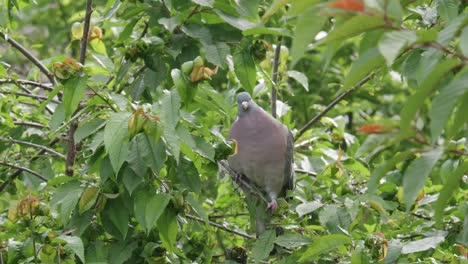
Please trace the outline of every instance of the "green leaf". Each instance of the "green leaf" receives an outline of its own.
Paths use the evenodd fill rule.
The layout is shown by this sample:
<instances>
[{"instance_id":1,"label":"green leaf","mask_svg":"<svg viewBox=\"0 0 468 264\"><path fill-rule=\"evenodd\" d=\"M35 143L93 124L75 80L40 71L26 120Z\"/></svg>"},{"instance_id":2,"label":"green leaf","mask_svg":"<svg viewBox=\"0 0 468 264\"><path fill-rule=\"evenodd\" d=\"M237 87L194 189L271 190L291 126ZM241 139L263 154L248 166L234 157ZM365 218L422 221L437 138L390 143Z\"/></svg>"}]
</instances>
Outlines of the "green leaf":
<instances>
[{"instance_id":1,"label":"green leaf","mask_svg":"<svg viewBox=\"0 0 468 264\"><path fill-rule=\"evenodd\" d=\"M94 134L104 126L106 120L100 118L96 118L84 123L80 123L80 125L77 129L75 133L74 138L75 142L79 142L84 139L93 134Z\"/></svg>"},{"instance_id":2,"label":"green leaf","mask_svg":"<svg viewBox=\"0 0 468 264\"><path fill-rule=\"evenodd\" d=\"M110 243L109 253L108 260L109 261L105 263L121 264L125 263L132 256L132 252L138 247L138 241L128 242L124 240L121 240L121 241Z\"/></svg>"},{"instance_id":3,"label":"green leaf","mask_svg":"<svg viewBox=\"0 0 468 264\"><path fill-rule=\"evenodd\" d=\"M86 262L96 264L100 263L102 264L107 263L108 259L109 251L107 246L105 245L103 241L99 240L95 241L97 242L90 242L87 247L86 250ZM112 242L111 247L115 244L120 244L120 242L118 243L113 243Z\"/></svg>"},{"instance_id":4,"label":"green leaf","mask_svg":"<svg viewBox=\"0 0 468 264\"><path fill-rule=\"evenodd\" d=\"M247 29L241 32L245 36L255 35L259 34L264 35L272 35L279 36L277 35L283 36L292 37L292 34L287 29L281 28L272 28L258 27L255 27Z\"/></svg>"},{"instance_id":5,"label":"green leaf","mask_svg":"<svg viewBox=\"0 0 468 264\"><path fill-rule=\"evenodd\" d=\"M180 16L181 15L175 15L169 18L160 18L158 21L159 23L165 27L168 31L172 32L176 27L182 23Z\"/></svg>"},{"instance_id":6,"label":"green leaf","mask_svg":"<svg viewBox=\"0 0 468 264\"><path fill-rule=\"evenodd\" d=\"M433 249L437 248L438 245L445 240L445 237L441 236L436 236L434 237L429 237L414 241L409 242L404 245L401 252L403 254L410 254L418 252L427 251L425 250Z\"/></svg>"},{"instance_id":7,"label":"green leaf","mask_svg":"<svg viewBox=\"0 0 468 264\"><path fill-rule=\"evenodd\" d=\"M84 76L73 77L67 80L64 86L63 101L62 99L65 112L67 120L72 115L77 108L79 104L84 97L87 85L88 76L84 75Z\"/></svg>"},{"instance_id":8,"label":"green leaf","mask_svg":"<svg viewBox=\"0 0 468 264\"><path fill-rule=\"evenodd\" d=\"M135 173L133 169L132 169L128 166L127 166L123 169L122 174L123 174L122 179L124 185L131 196L133 192L142 182L143 184L144 180L141 176L140 176Z\"/></svg>"},{"instance_id":9,"label":"green leaf","mask_svg":"<svg viewBox=\"0 0 468 264\"><path fill-rule=\"evenodd\" d=\"M262 26L261 24L257 24L243 18L224 13L223 11L216 9L214 9L214 10L218 16L229 24L241 30L246 30L253 27Z\"/></svg>"},{"instance_id":10,"label":"green leaf","mask_svg":"<svg viewBox=\"0 0 468 264\"><path fill-rule=\"evenodd\" d=\"M439 15L445 20L449 22L453 19L458 15L458 2L455 0L435 0L435 5L437 9Z\"/></svg>"},{"instance_id":11,"label":"green leaf","mask_svg":"<svg viewBox=\"0 0 468 264\"><path fill-rule=\"evenodd\" d=\"M229 56L230 50L229 46L226 43L222 42L217 42L214 44L206 46L206 52L205 56L208 62L209 62L215 65L219 65L224 68L224 66L226 63L226 58L228 54Z\"/></svg>"},{"instance_id":12,"label":"green leaf","mask_svg":"<svg viewBox=\"0 0 468 264\"><path fill-rule=\"evenodd\" d=\"M211 161L215 161L214 160L215 151L212 145L206 141L203 137L194 135L195 136L192 136L196 145L194 149L196 152L205 158Z\"/></svg>"},{"instance_id":13,"label":"green leaf","mask_svg":"<svg viewBox=\"0 0 468 264\"><path fill-rule=\"evenodd\" d=\"M431 119L431 125L430 125L433 142L440 136L443 130L451 112L452 112L454 105L458 98L464 94L468 88L468 70L455 76L453 80L445 86L433 101L431 108L429 112L429 116Z\"/></svg>"},{"instance_id":14,"label":"green leaf","mask_svg":"<svg viewBox=\"0 0 468 264\"><path fill-rule=\"evenodd\" d=\"M368 50L367 50L362 54L360 56L354 63L348 75L347 75L343 85L343 89L351 88L353 86L366 77L370 73L374 70L379 68L385 61L383 57L379 52L377 48L373 48Z\"/></svg>"},{"instance_id":15,"label":"green leaf","mask_svg":"<svg viewBox=\"0 0 468 264\"><path fill-rule=\"evenodd\" d=\"M57 189L54 194L50 202L51 206L54 206L59 208L60 215L62 223L66 224L72 212L79 200L83 190L83 187L81 187L79 182L74 181L70 182L64 184Z\"/></svg>"},{"instance_id":16,"label":"green leaf","mask_svg":"<svg viewBox=\"0 0 468 264\"><path fill-rule=\"evenodd\" d=\"M409 45L417 40L417 36L415 32L411 31L405 31L394 31L388 32L383 34L379 41L378 46L380 52L384 57L388 66L392 65L394 61L403 49Z\"/></svg>"},{"instance_id":17,"label":"green leaf","mask_svg":"<svg viewBox=\"0 0 468 264\"><path fill-rule=\"evenodd\" d=\"M314 242L307 250L302 256L299 260L300 262L309 261L315 258L320 255L328 252L334 249L339 246L352 243L349 237L344 235L338 235L334 234L336 235L331 235L323 236L314 241Z\"/></svg>"},{"instance_id":18,"label":"green leaf","mask_svg":"<svg viewBox=\"0 0 468 264\"><path fill-rule=\"evenodd\" d=\"M215 0L194 0L192 1L202 6L211 7L209 8L213 7L214 1Z\"/></svg>"},{"instance_id":19,"label":"green leaf","mask_svg":"<svg viewBox=\"0 0 468 264\"><path fill-rule=\"evenodd\" d=\"M134 209L135 217L138 222L143 228L148 235L149 232L155 224L164 211L170 199L169 195L165 193L156 193L152 190L146 188L138 191L135 195Z\"/></svg>"},{"instance_id":20,"label":"green leaf","mask_svg":"<svg viewBox=\"0 0 468 264\"><path fill-rule=\"evenodd\" d=\"M302 85L307 92L309 91L309 86L308 82L309 82L307 77L304 73L297 71L296 71L290 70L292 71L288 71L288 75L293 78Z\"/></svg>"},{"instance_id":21,"label":"green leaf","mask_svg":"<svg viewBox=\"0 0 468 264\"><path fill-rule=\"evenodd\" d=\"M109 120L106 125L104 132L104 143L106 147L113 168L115 172L118 172L121 166L126 159L129 151L129 143L123 141L128 135L128 123L130 119L131 113L119 112L117 113L112 113Z\"/></svg>"},{"instance_id":22,"label":"green leaf","mask_svg":"<svg viewBox=\"0 0 468 264\"><path fill-rule=\"evenodd\" d=\"M295 31L294 36L292 41L291 52L292 59L291 64L291 68L303 57L306 48L308 44L312 42L317 34L323 27L326 21L326 17L317 15L320 10L313 8L315 9L308 9L297 18Z\"/></svg>"},{"instance_id":23,"label":"green leaf","mask_svg":"<svg viewBox=\"0 0 468 264\"><path fill-rule=\"evenodd\" d=\"M258 240L257 240L253 246L252 251L253 258L258 262L267 258L272 250L274 246L274 242L275 240L276 234L274 230L268 230L261 234Z\"/></svg>"},{"instance_id":24,"label":"green leaf","mask_svg":"<svg viewBox=\"0 0 468 264\"><path fill-rule=\"evenodd\" d=\"M464 161L464 162L460 164L458 168L452 173L448 177L441 191L440 192L439 196L435 205L435 218L438 223L440 223L442 219L443 214L449 200L452 196L458 187L463 176L468 170L468 161Z\"/></svg>"},{"instance_id":25,"label":"green leaf","mask_svg":"<svg viewBox=\"0 0 468 264\"><path fill-rule=\"evenodd\" d=\"M413 203L417 197L420 191L423 187L426 180L432 168L439 159L443 153L443 149L435 149L428 152L423 153L420 157L413 161L411 163L405 172L403 179L404 199L406 206L407 213L410 210Z\"/></svg>"},{"instance_id":26,"label":"green leaf","mask_svg":"<svg viewBox=\"0 0 468 264\"><path fill-rule=\"evenodd\" d=\"M328 34L328 35L323 41L323 43L328 43L334 41L341 41L348 38L355 36L361 33L366 32L382 27L385 23L382 16L363 15L359 15L351 18L346 21Z\"/></svg>"},{"instance_id":27,"label":"green leaf","mask_svg":"<svg viewBox=\"0 0 468 264\"><path fill-rule=\"evenodd\" d=\"M310 213L314 211L323 206L323 204L319 201L311 201L313 202L309 202L303 203L301 204L296 207L296 211L299 215L299 217Z\"/></svg>"},{"instance_id":28,"label":"green leaf","mask_svg":"<svg viewBox=\"0 0 468 264\"><path fill-rule=\"evenodd\" d=\"M130 143L128 142L120 142L120 144L119 145L116 141L108 150L109 154L109 158L111 162L112 167L114 171L115 172L119 172L120 169L123 164L127 159L129 151Z\"/></svg>"},{"instance_id":29,"label":"green leaf","mask_svg":"<svg viewBox=\"0 0 468 264\"><path fill-rule=\"evenodd\" d=\"M73 251L80 259L84 264L85 262L84 247L81 238L76 236L70 236L62 235L57 238L60 239L61 239L67 242L67 245L65 245L65 249Z\"/></svg>"},{"instance_id":30,"label":"green leaf","mask_svg":"<svg viewBox=\"0 0 468 264\"><path fill-rule=\"evenodd\" d=\"M115 199L108 199L106 204L106 208L102 213L103 216L105 214L121 234L124 240L128 232L129 222L129 213L127 209L123 204L122 197L120 196Z\"/></svg>"},{"instance_id":31,"label":"green leaf","mask_svg":"<svg viewBox=\"0 0 468 264\"><path fill-rule=\"evenodd\" d=\"M50 92L46 101L42 102L39 108L38 112L42 112L45 108L52 100L64 87L62 85L58 85ZM1 72L0 75L1 77ZM1 67L1 63L0 66ZM1 71L1 68L0 69Z\"/></svg>"},{"instance_id":32,"label":"green leaf","mask_svg":"<svg viewBox=\"0 0 468 264\"><path fill-rule=\"evenodd\" d=\"M286 234L284 235L278 236L275 241L275 243L282 247L284 247L290 249L305 245L311 244L313 242L312 241L305 237L294 234Z\"/></svg>"},{"instance_id":33,"label":"green leaf","mask_svg":"<svg viewBox=\"0 0 468 264\"><path fill-rule=\"evenodd\" d=\"M167 93L167 90L163 96L162 95L161 102L161 108L162 112L161 121L166 124L173 128L175 128L180 118L180 111L181 103L179 94L177 90L172 90L168 92Z\"/></svg>"},{"instance_id":34,"label":"green leaf","mask_svg":"<svg viewBox=\"0 0 468 264\"><path fill-rule=\"evenodd\" d=\"M193 193L189 193L185 198L197 215L198 215L204 220L207 225L209 220L205 209L204 209L202 205L198 200Z\"/></svg>"},{"instance_id":35,"label":"green leaf","mask_svg":"<svg viewBox=\"0 0 468 264\"><path fill-rule=\"evenodd\" d=\"M466 26L462 31L460 35L459 45L458 43L458 45L463 54L463 55L468 56L468 26Z\"/></svg>"},{"instance_id":36,"label":"green leaf","mask_svg":"<svg viewBox=\"0 0 468 264\"><path fill-rule=\"evenodd\" d=\"M405 246L400 241L396 239L393 239L389 241L389 245L386 258L385 256L384 264L391 264L396 263L401 254L402 247Z\"/></svg>"},{"instance_id":37,"label":"green leaf","mask_svg":"<svg viewBox=\"0 0 468 264\"><path fill-rule=\"evenodd\" d=\"M51 131L55 131L61 125L65 119L65 112L64 108L63 103L61 103L55 108L54 113L51 118L50 123L50 129Z\"/></svg>"},{"instance_id":38,"label":"green leaf","mask_svg":"<svg viewBox=\"0 0 468 264\"><path fill-rule=\"evenodd\" d=\"M119 35L118 41L121 42L125 41L125 40L129 39L137 22L138 22L140 18L136 18L138 19L134 19L127 24Z\"/></svg>"},{"instance_id":39,"label":"green leaf","mask_svg":"<svg viewBox=\"0 0 468 264\"><path fill-rule=\"evenodd\" d=\"M199 193L201 189L201 182L199 174L193 162L185 157L184 157L180 159L179 165L177 168L177 175L182 184L187 187L191 190L196 193Z\"/></svg>"},{"instance_id":40,"label":"green leaf","mask_svg":"<svg viewBox=\"0 0 468 264\"><path fill-rule=\"evenodd\" d=\"M259 18L258 12L259 0L237 0L236 2L237 6L236 8L239 13L243 16L250 17L252 17L256 20L260 19Z\"/></svg>"},{"instance_id":41,"label":"green leaf","mask_svg":"<svg viewBox=\"0 0 468 264\"><path fill-rule=\"evenodd\" d=\"M403 135L407 135L409 131L411 122L415 115L417 111L423 104L425 99L441 79L459 63L456 59L449 59L437 65L434 69L420 85L418 91L414 94L409 97L408 102L404 106L401 112L400 128Z\"/></svg>"},{"instance_id":42,"label":"green leaf","mask_svg":"<svg viewBox=\"0 0 468 264\"><path fill-rule=\"evenodd\" d=\"M394 167L400 162L404 160L414 152L412 151L404 151L406 152L401 152L396 154L393 158L389 160L385 163L379 167L373 170L368 182L368 193L371 194L376 194L378 185L380 181L381 178L390 170Z\"/></svg>"},{"instance_id":43,"label":"green leaf","mask_svg":"<svg viewBox=\"0 0 468 264\"><path fill-rule=\"evenodd\" d=\"M159 230L159 236L161 240L164 247L170 252L174 252L177 250L174 246L178 231L177 219L176 218L176 213L171 210L165 210L163 214L161 215L157 221L158 228Z\"/></svg>"},{"instance_id":44,"label":"green leaf","mask_svg":"<svg viewBox=\"0 0 468 264\"><path fill-rule=\"evenodd\" d=\"M99 194L99 188L98 188L94 186L89 186L81 195L81 197L78 204L79 212L80 215L91 208L94 205Z\"/></svg>"},{"instance_id":45,"label":"green leaf","mask_svg":"<svg viewBox=\"0 0 468 264\"><path fill-rule=\"evenodd\" d=\"M234 54L233 59L234 65L234 69L235 73L241 84L244 89L251 94L253 94L253 90L255 86L256 82L256 71L255 64L250 53L240 49L237 49Z\"/></svg>"}]
</instances>

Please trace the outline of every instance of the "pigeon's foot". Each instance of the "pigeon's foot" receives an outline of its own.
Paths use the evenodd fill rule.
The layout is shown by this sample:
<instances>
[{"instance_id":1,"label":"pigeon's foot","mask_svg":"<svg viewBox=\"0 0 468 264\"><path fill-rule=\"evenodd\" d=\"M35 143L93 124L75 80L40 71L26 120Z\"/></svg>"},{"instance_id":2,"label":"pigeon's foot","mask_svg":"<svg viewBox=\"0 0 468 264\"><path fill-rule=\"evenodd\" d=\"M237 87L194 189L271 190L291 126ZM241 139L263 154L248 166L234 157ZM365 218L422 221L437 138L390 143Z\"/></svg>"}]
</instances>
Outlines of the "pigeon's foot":
<instances>
[{"instance_id":1,"label":"pigeon's foot","mask_svg":"<svg viewBox=\"0 0 468 264\"><path fill-rule=\"evenodd\" d=\"M273 214L275 210L278 206L277 202L275 201L277 200L274 200L269 203L268 204L266 210L267 212L270 208L272 213Z\"/></svg>"},{"instance_id":2,"label":"pigeon's foot","mask_svg":"<svg viewBox=\"0 0 468 264\"><path fill-rule=\"evenodd\" d=\"M241 180L243 176L241 173L236 173L235 177L235 181L240 187L241 185Z\"/></svg>"}]
</instances>

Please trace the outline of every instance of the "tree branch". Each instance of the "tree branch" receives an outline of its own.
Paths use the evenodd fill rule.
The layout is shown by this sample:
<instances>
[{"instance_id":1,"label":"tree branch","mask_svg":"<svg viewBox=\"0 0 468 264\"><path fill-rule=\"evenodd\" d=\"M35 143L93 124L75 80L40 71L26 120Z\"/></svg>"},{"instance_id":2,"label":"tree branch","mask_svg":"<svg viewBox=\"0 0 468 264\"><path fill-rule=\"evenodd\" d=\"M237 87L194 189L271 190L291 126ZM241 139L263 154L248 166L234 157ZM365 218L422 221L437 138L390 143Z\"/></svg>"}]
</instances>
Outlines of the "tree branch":
<instances>
[{"instance_id":1,"label":"tree branch","mask_svg":"<svg viewBox=\"0 0 468 264\"><path fill-rule=\"evenodd\" d=\"M0 192L11 182L20 175L20 174L23 170L21 168L17 168L17 170L6 180L0 185ZM39 150L34 157L29 160L30 163L38 159L45 151L46 150ZM49 147L51 147L61 140L58 138L56 138L49 142Z\"/></svg>"},{"instance_id":2,"label":"tree branch","mask_svg":"<svg viewBox=\"0 0 468 264\"><path fill-rule=\"evenodd\" d=\"M281 47L282 40L282 36L278 36L278 42L276 46L274 57L273 69L272 76L272 81L273 83L271 89L271 96L272 100L271 105L272 116L276 119L277 113L276 115L277 109L276 105L277 97L277 92L276 87L278 87L278 82L277 84L278 78L278 72L279 62Z\"/></svg>"},{"instance_id":3,"label":"tree branch","mask_svg":"<svg viewBox=\"0 0 468 264\"><path fill-rule=\"evenodd\" d=\"M308 171L307 170L299 169L295 169L295 172L300 173L307 174L313 176L317 176L317 173Z\"/></svg>"},{"instance_id":4,"label":"tree branch","mask_svg":"<svg viewBox=\"0 0 468 264\"><path fill-rule=\"evenodd\" d=\"M1 140L14 143L25 145L41 149L54 155L64 159L66 158L66 156L54 150L44 146L29 142L25 141L17 140L13 139L1 138L0 139Z\"/></svg>"},{"instance_id":5,"label":"tree branch","mask_svg":"<svg viewBox=\"0 0 468 264\"><path fill-rule=\"evenodd\" d=\"M228 228L216 223L209 221L208 224L215 227L231 233L241 236L248 239L257 240L255 237L245 234L239 232ZM188 214L186 214L186 218L200 222L204 223L206 222L202 219L198 217L193 216Z\"/></svg>"},{"instance_id":6,"label":"tree branch","mask_svg":"<svg viewBox=\"0 0 468 264\"><path fill-rule=\"evenodd\" d=\"M254 187L244 180L245 179L240 178L239 180L238 178L240 188L242 188L244 192L248 193L248 192L252 193L267 204L269 204L269 201ZM225 163L226 162L222 160L222 161L217 162L222 165L227 172L231 175L231 178L236 181L237 173Z\"/></svg>"},{"instance_id":7,"label":"tree branch","mask_svg":"<svg viewBox=\"0 0 468 264\"><path fill-rule=\"evenodd\" d=\"M79 122L77 118L76 120L72 121L69 128L67 137L68 139L67 151L66 164L66 175L71 177L73 174L73 167L75 162L76 152L76 147L74 139L74 135L78 127ZM83 35L81 39L80 62L83 66L85 64L86 56L86 52L88 40L88 34L89 32L91 15L93 11L92 6L93 0L87 0L86 11L84 23ZM79 106L75 113L79 111L80 107Z\"/></svg>"},{"instance_id":8,"label":"tree branch","mask_svg":"<svg viewBox=\"0 0 468 264\"><path fill-rule=\"evenodd\" d=\"M28 80L26 80L20 79L16 80L9 78L5 79L0 79L0 84L11 83L18 83L24 85L29 85L39 87L44 89L45 90L52 91L53 89L53 87L47 84L45 84Z\"/></svg>"},{"instance_id":9,"label":"tree branch","mask_svg":"<svg viewBox=\"0 0 468 264\"><path fill-rule=\"evenodd\" d=\"M17 125L22 125L34 127L43 129L43 128L47 127L43 125L44 124L34 122L24 121L15 121L14 124Z\"/></svg>"},{"instance_id":10,"label":"tree branch","mask_svg":"<svg viewBox=\"0 0 468 264\"><path fill-rule=\"evenodd\" d=\"M6 166L12 168L23 171L25 171L41 179L46 182L48 181L48 179L36 172L29 169L25 167L19 166L9 163L1 161L0 160L0 165ZM3 183L1 187L0 185L0 192L3 188L1 188L3 185ZM6 180L4 183L7 182Z\"/></svg>"},{"instance_id":11,"label":"tree branch","mask_svg":"<svg viewBox=\"0 0 468 264\"><path fill-rule=\"evenodd\" d=\"M57 83L52 73L33 55L20 44L10 37L0 32L0 37L9 43L19 51L28 59L39 68L41 72L45 74L50 81L55 85L57 84Z\"/></svg>"},{"instance_id":12,"label":"tree branch","mask_svg":"<svg viewBox=\"0 0 468 264\"><path fill-rule=\"evenodd\" d=\"M14 95L27 97L40 100L46 101L49 99L45 96L42 96L33 94L18 92L12 92L4 91L0 91L0 93L5 94L10 94ZM60 104L61 102L57 100L52 99L51 102L55 103L56 104Z\"/></svg>"},{"instance_id":13,"label":"tree branch","mask_svg":"<svg viewBox=\"0 0 468 264\"><path fill-rule=\"evenodd\" d=\"M352 93L358 88L365 84L366 82L370 80L372 75L369 75L363 79L351 89L349 89L339 96L326 107L323 111L318 114L313 118L302 128L300 130L296 135L294 139L296 141L315 123L321 119L321 117L322 117L336 105L345 98Z\"/></svg>"}]
</instances>

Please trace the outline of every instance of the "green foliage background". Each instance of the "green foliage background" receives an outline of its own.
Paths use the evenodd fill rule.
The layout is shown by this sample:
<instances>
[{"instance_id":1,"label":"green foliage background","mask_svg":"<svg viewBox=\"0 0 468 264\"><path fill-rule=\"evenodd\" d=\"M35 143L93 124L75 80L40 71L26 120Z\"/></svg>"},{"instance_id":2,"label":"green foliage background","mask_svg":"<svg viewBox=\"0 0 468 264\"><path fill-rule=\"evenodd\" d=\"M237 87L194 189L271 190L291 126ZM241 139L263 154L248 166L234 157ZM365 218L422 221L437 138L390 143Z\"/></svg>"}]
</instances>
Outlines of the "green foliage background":
<instances>
[{"instance_id":1,"label":"green foliage background","mask_svg":"<svg viewBox=\"0 0 468 264\"><path fill-rule=\"evenodd\" d=\"M468 229L468 168L466 139L468 132L468 14L466 1L446 0L379 0L375 1L261 0L123 0L91 1L90 33L86 54L81 46L87 1L2 0L0 9L0 263L238 263L253 262L286 263L467 263ZM226 157L225 136L236 115L235 96L240 91L249 91L263 109L270 111L275 60L278 64L278 118L295 133L296 187L287 203L282 201L272 220L272 228L256 240L248 235L253 233L251 205L217 160ZM308 129L300 130L318 113L326 113ZM327 105L344 93L345 98L328 110ZM78 64L81 53L86 55L84 64ZM280 52L276 59L274 54L280 43ZM25 53L39 60L35 64Z\"/></svg>"}]
</instances>

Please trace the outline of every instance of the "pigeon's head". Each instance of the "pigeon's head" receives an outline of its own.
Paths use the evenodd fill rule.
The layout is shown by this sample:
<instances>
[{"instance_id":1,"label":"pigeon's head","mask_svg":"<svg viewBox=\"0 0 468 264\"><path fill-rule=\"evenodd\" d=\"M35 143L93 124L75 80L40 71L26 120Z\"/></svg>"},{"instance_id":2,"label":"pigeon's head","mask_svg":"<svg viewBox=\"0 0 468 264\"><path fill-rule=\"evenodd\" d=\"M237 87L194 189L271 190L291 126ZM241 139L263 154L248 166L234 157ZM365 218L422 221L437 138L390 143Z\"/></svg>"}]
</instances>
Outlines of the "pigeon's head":
<instances>
[{"instance_id":1,"label":"pigeon's head","mask_svg":"<svg viewBox=\"0 0 468 264\"><path fill-rule=\"evenodd\" d=\"M237 97L238 111L238 115L242 115L249 112L256 104L255 103L252 99L249 93L245 92L240 92Z\"/></svg>"}]
</instances>

